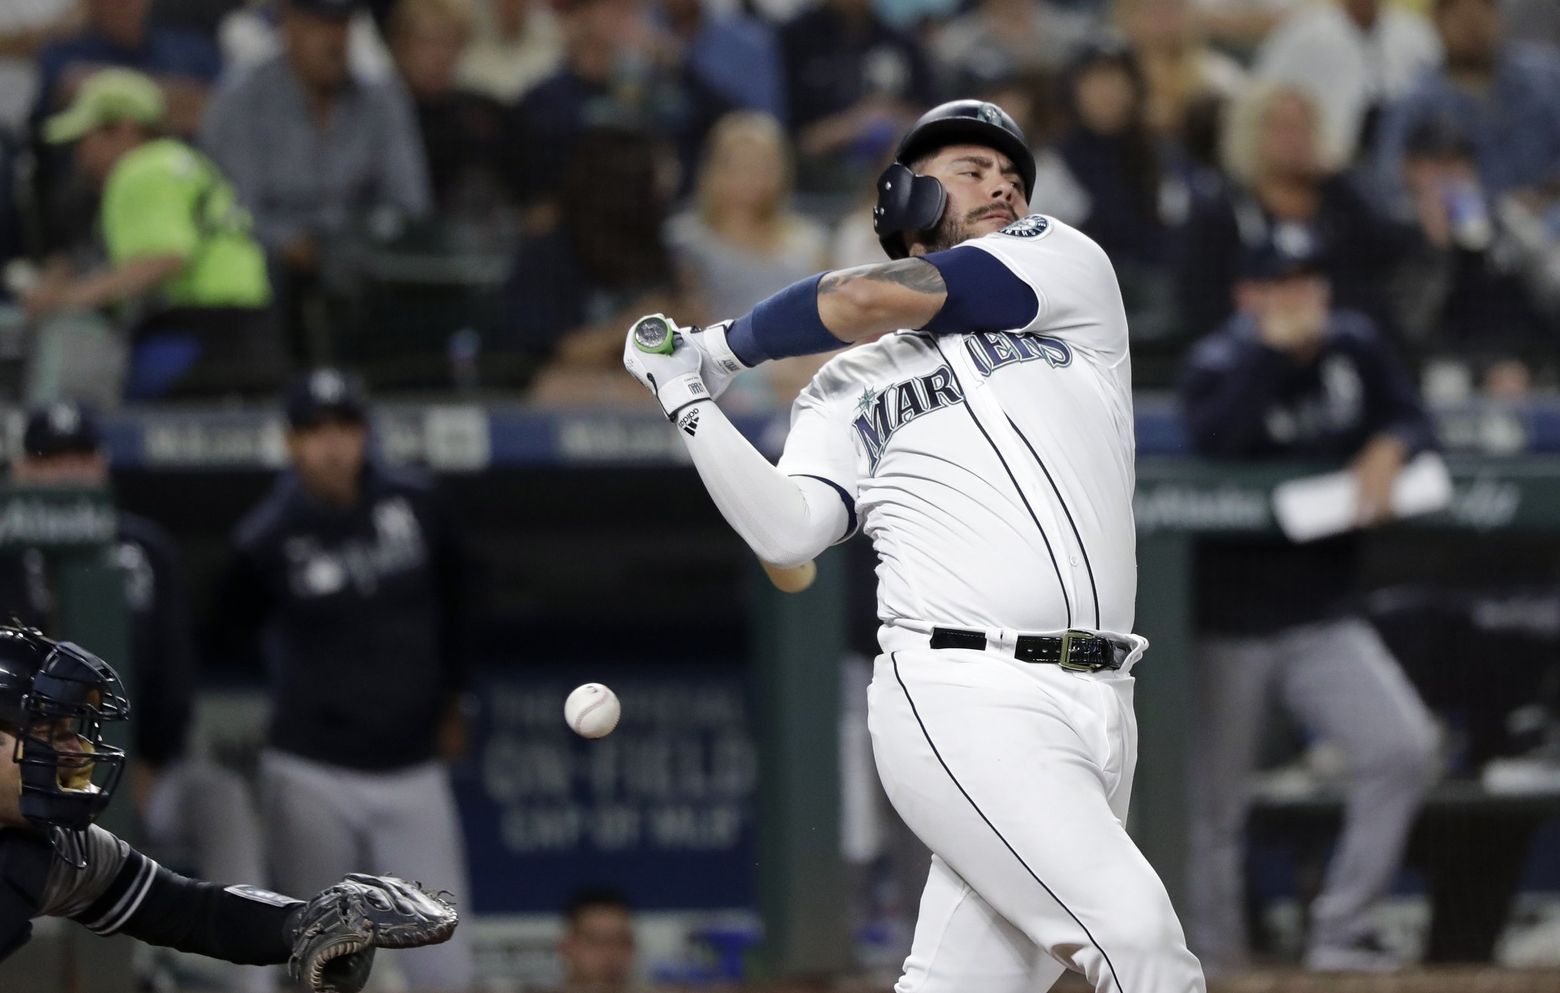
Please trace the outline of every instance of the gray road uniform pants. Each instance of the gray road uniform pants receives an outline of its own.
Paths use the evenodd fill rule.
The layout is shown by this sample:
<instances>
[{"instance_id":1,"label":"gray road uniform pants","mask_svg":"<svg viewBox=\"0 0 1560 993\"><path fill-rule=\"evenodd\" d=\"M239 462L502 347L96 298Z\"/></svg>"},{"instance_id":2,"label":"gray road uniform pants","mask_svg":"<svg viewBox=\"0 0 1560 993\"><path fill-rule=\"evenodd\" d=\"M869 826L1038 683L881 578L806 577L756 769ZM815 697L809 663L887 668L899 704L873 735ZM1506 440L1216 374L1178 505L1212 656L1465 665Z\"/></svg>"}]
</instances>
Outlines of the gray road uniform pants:
<instances>
[{"instance_id":1,"label":"gray road uniform pants","mask_svg":"<svg viewBox=\"0 0 1560 993\"><path fill-rule=\"evenodd\" d=\"M1309 944L1314 947L1344 946L1370 931L1369 910L1387 890L1399 865L1411 823L1436 773L1436 735L1432 717L1373 627L1356 617L1295 627L1260 637L1204 637L1199 645L1192 785L1193 810L1190 893L1189 944L1210 970L1236 968L1245 961L1248 947L1243 911L1244 833L1249 801L1249 781L1268 707L1274 695L1310 732L1343 748L1351 768L1342 829L1319 896L1311 908Z\"/></svg>"},{"instance_id":2,"label":"gray road uniform pants","mask_svg":"<svg viewBox=\"0 0 1560 993\"><path fill-rule=\"evenodd\" d=\"M348 872L363 871L393 874L455 893L458 902L469 906L470 894L461 829L447 770L441 762L432 761L402 769L374 773L329 765L268 749L261 761L261 807L272 877L278 891L312 893L332 884ZM383 955L380 964L394 963L410 990L463 991L473 984L473 957L469 928L463 928L444 944Z\"/></svg>"}]
</instances>

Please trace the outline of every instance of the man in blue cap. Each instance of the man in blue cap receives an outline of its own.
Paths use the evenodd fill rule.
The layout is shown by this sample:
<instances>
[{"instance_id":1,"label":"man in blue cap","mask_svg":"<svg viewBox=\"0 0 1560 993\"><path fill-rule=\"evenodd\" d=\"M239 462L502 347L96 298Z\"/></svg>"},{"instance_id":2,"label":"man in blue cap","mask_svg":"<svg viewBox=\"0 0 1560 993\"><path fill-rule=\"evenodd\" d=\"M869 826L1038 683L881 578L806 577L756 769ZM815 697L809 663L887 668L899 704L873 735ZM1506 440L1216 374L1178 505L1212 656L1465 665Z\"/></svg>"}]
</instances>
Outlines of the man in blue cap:
<instances>
[{"instance_id":1,"label":"man in blue cap","mask_svg":"<svg viewBox=\"0 0 1560 993\"><path fill-rule=\"evenodd\" d=\"M1271 693L1312 733L1345 749L1351 768L1342 832L1320 894L1312 905L1306 965L1316 970L1392 970L1400 963L1374 933L1369 914L1393 881L1413 819L1437 772L1434 721L1377 633L1358 613L1359 531L1299 545L1282 538L1205 539L1197 549L1199 714L1194 722L1193 815L1188 942L1211 973L1239 968L1247 955L1242 893L1243 836L1250 778ZM1363 314L1333 309L1320 258L1309 240L1280 232L1244 252L1233 318L1194 347L1182 377L1181 395L1192 444L1201 455L1246 461L1305 460L1345 463L1359 480L1358 523L1364 527L1390 518L1392 484L1408 458L1435 445L1432 428L1408 378Z\"/></svg>"}]
</instances>

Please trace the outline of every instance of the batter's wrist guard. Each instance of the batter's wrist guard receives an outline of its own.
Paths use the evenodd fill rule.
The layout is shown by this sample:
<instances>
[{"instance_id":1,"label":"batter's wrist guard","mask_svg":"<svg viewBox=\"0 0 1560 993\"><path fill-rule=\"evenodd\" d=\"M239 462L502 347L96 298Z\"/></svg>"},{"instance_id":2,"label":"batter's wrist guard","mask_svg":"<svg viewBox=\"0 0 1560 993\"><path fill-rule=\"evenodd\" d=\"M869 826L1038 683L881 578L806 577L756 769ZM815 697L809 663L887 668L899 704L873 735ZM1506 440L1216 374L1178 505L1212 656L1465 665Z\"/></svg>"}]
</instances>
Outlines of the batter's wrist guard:
<instances>
[{"instance_id":1,"label":"batter's wrist guard","mask_svg":"<svg viewBox=\"0 0 1560 993\"><path fill-rule=\"evenodd\" d=\"M742 361L733 350L728 340L729 333L735 321L722 321L702 328L695 328L692 333L698 335L697 340L716 371L728 378L751 367Z\"/></svg>"},{"instance_id":2,"label":"batter's wrist guard","mask_svg":"<svg viewBox=\"0 0 1560 993\"><path fill-rule=\"evenodd\" d=\"M668 419L675 422L681 412L692 404L712 399L698 371L693 371L678 375L664 383L656 382L656 397Z\"/></svg>"}]
</instances>

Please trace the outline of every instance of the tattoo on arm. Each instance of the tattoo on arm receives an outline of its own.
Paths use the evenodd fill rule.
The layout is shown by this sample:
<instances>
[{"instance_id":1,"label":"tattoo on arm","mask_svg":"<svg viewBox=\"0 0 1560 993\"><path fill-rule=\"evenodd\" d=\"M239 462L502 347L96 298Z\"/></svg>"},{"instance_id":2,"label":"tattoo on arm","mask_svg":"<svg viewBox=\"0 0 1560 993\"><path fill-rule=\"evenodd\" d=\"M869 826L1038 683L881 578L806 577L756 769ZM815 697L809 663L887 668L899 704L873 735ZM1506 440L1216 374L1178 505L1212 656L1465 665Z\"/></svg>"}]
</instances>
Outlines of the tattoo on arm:
<instances>
[{"instance_id":1,"label":"tattoo on arm","mask_svg":"<svg viewBox=\"0 0 1560 993\"><path fill-rule=\"evenodd\" d=\"M819 296L837 292L854 280L865 280L895 284L919 293L930 294L944 294L947 290L941 274L933 264L917 258L909 258L890 262L865 265L828 273L819 283Z\"/></svg>"}]
</instances>

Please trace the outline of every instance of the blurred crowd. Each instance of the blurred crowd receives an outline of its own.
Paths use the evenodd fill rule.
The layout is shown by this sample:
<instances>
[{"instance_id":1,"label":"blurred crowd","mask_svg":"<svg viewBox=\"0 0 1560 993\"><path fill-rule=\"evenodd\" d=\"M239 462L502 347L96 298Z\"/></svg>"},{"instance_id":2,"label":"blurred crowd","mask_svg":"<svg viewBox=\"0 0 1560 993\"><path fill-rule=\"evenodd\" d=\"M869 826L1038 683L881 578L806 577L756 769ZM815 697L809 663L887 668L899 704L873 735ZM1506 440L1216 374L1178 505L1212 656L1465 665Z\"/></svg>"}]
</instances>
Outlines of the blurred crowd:
<instances>
[{"instance_id":1,"label":"blurred crowd","mask_svg":"<svg viewBox=\"0 0 1560 993\"><path fill-rule=\"evenodd\" d=\"M1033 208L1084 228L1111 254L1127 300L1141 384L1168 385L1192 342L1220 328L1236 309L1242 257L1271 247L1320 260L1335 308L1362 313L1409 363L1434 403L1485 392L1506 398L1555 386L1560 300L1560 11L1551 0L236 0L17 0L0 8L0 306L0 352L14 359L21 399L87 392L100 401L271 394L290 368L345 362L385 389L525 391L538 404L616 403L633 384L616 369L621 330L638 314L660 310L692 323L733 316L807 273L878 259L869 212L872 183L905 127L934 101L972 95L999 102L1021 122L1041 161ZM753 410L782 409L811 368L779 366L735 398Z\"/></svg>"}]
</instances>

